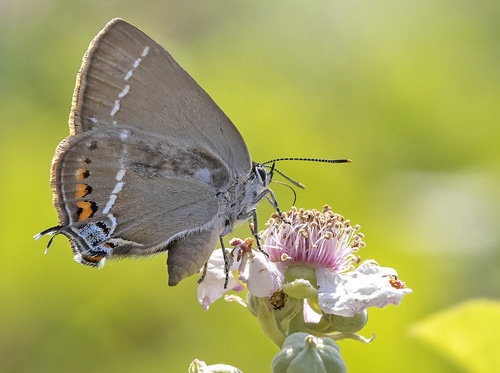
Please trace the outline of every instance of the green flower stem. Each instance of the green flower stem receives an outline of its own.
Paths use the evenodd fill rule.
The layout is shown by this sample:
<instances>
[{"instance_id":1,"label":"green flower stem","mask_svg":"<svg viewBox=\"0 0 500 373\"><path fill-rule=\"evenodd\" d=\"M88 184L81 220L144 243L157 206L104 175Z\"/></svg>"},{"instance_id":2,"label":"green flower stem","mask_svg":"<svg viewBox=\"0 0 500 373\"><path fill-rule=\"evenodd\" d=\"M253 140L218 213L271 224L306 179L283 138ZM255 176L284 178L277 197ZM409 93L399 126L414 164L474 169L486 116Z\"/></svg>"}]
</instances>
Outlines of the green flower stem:
<instances>
[{"instance_id":1,"label":"green flower stem","mask_svg":"<svg viewBox=\"0 0 500 373\"><path fill-rule=\"evenodd\" d=\"M265 335L269 338L280 348L281 348L285 340L285 336L281 333L277 326L274 314L268 301L264 298L259 298L259 305L257 311L257 317L259 321L261 327Z\"/></svg>"}]
</instances>

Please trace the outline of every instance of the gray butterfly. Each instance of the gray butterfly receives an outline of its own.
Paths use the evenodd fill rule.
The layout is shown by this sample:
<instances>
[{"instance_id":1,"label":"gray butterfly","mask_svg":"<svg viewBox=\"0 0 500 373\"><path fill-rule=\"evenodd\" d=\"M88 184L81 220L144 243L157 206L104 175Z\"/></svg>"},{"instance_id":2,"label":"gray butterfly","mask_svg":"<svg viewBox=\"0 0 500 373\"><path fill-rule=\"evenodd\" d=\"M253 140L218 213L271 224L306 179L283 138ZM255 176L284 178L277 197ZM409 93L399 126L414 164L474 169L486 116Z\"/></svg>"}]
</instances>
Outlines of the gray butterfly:
<instances>
[{"instance_id":1,"label":"gray butterfly","mask_svg":"<svg viewBox=\"0 0 500 373\"><path fill-rule=\"evenodd\" d=\"M175 61L160 45L134 26L120 19L112 19L94 39L84 57L77 79L69 122L71 134L58 145L51 167L51 184L60 225L41 232L36 238L53 233L49 245L58 233L69 238L77 262L91 266L101 266L107 258L150 255L168 251L169 285L174 285L203 267L219 241L237 225L253 217L256 239L256 205L265 197L277 208L276 201L269 187L274 167L252 162L243 138L233 124L208 95Z\"/></svg>"}]
</instances>

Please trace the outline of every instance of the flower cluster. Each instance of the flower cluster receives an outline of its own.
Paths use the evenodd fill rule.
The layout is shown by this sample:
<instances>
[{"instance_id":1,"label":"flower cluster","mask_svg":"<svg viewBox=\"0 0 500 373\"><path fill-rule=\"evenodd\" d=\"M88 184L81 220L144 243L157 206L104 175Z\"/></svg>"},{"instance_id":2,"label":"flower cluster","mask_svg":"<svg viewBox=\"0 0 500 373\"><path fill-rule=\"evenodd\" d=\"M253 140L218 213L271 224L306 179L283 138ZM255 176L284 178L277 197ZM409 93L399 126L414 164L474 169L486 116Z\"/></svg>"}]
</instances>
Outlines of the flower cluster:
<instances>
[{"instance_id":1,"label":"flower cluster","mask_svg":"<svg viewBox=\"0 0 500 373\"><path fill-rule=\"evenodd\" d=\"M379 266L373 259L354 266L359 263L358 250L365 246L359 224L353 226L344 217L332 211L326 204L322 212L315 210L309 211L293 208L281 218L275 212L268 222L268 229L262 233L264 251L269 254L269 260L260 252L252 248L253 239L249 238L245 240L234 239L229 243L235 248L229 253L230 271L238 269L239 281L230 273L228 285L225 290L223 285L225 278L223 254L217 249L208 261L207 276L198 288L198 299L205 309L213 302L229 290L243 290L245 283L252 295L258 297L269 297L283 288L283 280L287 277L286 286L290 290L298 286L303 288L310 286L317 290L318 303L322 312L347 317L360 313L367 308L374 306L381 308L391 304L399 305L404 295L412 292L398 279L397 272L393 269ZM294 284L293 278L299 282Z\"/></svg>"},{"instance_id":2,"label":"flower cluster","mask_svg":"<svg viewBox=\"0 0 500 373\"><path fill-rule=\"evenodd\" d=\"M359 225L353 225L326 205L321 211L314 210L308 211L294 208L280 216L274 213L267 223L268 228L260 234L263 249L270 257L253 247L255 241L249 237L245 240L233 239L230 243L234 248L228 252L230 270L228 286L224 288L225 277L223 253L217 249L209 260L205 279L201 283L198 289L198 300L206 310L210 304L230 290L239 291L248 288L246 300L236 296L226 296L226 300L236 301L249 309L252 314L257 317L265 334L279 346L285 348L285 341L296 333L308 333L320 339L336 340L349 338L367 343L371 342L355 333L362 329L367 321L367 308L372 307L382 308L390 304L398 305L404 296L412 291L398 279L397 272L391 268L379 266L374 260L360 261L358 253L365 245ZM323 346L323 342L311 343L306 346Z\"/></svg>"}]
</instances>

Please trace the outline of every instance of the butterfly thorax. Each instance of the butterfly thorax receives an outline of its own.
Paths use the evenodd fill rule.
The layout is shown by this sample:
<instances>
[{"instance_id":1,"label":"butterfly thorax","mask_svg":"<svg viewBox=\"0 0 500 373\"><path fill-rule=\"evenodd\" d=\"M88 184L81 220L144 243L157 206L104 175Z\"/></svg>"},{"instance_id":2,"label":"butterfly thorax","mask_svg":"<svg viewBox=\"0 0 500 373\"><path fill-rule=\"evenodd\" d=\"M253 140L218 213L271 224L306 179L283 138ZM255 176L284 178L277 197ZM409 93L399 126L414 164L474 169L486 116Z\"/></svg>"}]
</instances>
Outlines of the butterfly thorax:
<instances>
[{"instance_id":1,"label":"butterfly thorax","mask_svg":"<svg viewBox=\"0 0 500 373\"><path fill-rule=\"evenodd\" d=\"M267 188L268 184L268 180L260 174L255 165L248 175L240 180L235 180L226 192L218 194L220 202L220 216L225 218L225 223L226 229L232 230L233 227L249 219L252 213L262 198L264 192Z\"/></svg>"}]
</instances>

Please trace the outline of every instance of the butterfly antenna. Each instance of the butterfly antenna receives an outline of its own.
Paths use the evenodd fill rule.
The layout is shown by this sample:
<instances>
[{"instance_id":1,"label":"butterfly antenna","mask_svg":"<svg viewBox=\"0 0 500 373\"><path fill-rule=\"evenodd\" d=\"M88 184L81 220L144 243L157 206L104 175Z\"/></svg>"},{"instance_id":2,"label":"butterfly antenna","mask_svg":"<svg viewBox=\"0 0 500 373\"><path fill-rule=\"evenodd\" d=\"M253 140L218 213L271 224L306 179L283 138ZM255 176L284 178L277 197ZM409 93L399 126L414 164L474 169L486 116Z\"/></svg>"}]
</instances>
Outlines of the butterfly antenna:
<instances>
[{"instance_id":1,"label":"butterfly antenna","mask_svg":"<svg viewBox=\"0 0 500 373\"><path fill-rule=\"evenodd\" d=\"M353 161L349 159L328 159L308 158L304 158L284 157L286 158L281 158L275 159L262 163L262 165L266 165L273 162L290 160L299 161L309 161L313 162L332 163L350 163Z\"/></svg>"},{"instance_id":2,"label":"butterfly antenna","mask_svg":"<svg viewBox=\"0 0 500 373\"><path fill-rule=\"evenodd\" d=\"M295 190L289 185L285 183L277 181L273 181L271 182L276 183L282 185L283 185L291 189L294 195L294 200L292 204L292 206L295 205L295 204L297 197ZM276 172L276 169L275 170Z\"/></svg>"},{"instance_id":3,"label":"butterfly antenna","mask_svg":"<svg viewBox=\"0 0 500 373\"><path fill-rule=\"evenodd\" d=\"M294 185L303 189L307 188L305 186L305 185L292 179L282 172L275 168L272 170L276 172L279 174ZM269 166L263 163L264 167L271 167ZM286 183L285 185L287 185Z\"/></svg>"}]
</instances>

